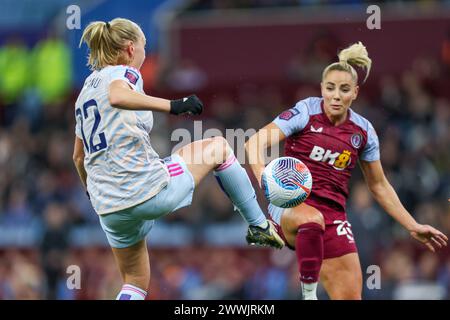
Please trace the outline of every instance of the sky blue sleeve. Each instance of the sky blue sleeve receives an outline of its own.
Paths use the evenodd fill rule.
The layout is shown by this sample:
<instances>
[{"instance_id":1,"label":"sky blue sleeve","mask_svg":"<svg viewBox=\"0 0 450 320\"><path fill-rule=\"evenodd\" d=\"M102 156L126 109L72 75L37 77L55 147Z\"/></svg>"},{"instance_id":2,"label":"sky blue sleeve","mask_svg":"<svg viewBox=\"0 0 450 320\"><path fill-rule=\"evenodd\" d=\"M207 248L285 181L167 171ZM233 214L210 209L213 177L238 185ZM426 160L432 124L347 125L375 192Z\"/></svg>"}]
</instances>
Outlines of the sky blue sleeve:
<instances>
[{"instance_id":1,"label":"sky blue sleeve","mask_svg":"<svg viewBox=\"0 0 450 320\"><path fill-rule=\"evenodd\" d=\"M361 155L360 154L360 159L366 161L370 162L380 160L379 140L377 135L373 126L369 123L368 131L368 135L367 142L363 151Z\"/></svg>"},{"instance_id":2,"label":"sky blue sleeve","mask_svg":"<svg viewBox=\"0 0 450 320\"><path fill-rule=\"evenodd\" d=\"M307 99L300 101L293 107L283 112L272 121L279 127L286 137L296 133L304 129L307 124L309 120L309 115L307 103Z\"/></svg>"}]
</instances>

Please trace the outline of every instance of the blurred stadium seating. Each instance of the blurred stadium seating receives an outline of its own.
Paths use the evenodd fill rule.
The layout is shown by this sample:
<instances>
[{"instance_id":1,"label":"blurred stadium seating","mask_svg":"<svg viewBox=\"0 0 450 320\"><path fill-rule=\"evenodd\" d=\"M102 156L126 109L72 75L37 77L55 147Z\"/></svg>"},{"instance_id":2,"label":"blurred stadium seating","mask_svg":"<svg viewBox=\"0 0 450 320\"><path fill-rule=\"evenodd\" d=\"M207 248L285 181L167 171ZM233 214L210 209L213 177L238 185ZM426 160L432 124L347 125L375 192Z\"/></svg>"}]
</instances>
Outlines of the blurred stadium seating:
<instances>
[{"instance_id":1,"label":"blurred stadium seating","mask_svg":"<svg viewBox=\"0 0 450 320\"><path fill-rule=\"evenodd\" d=\"M195 91L206 103L206 112L201 117L204 129L259 128L303 97L320 94L318 83L322 68L333 60L338 49L358 40L364 41L374 62L373 71L353 108L371 120L380 137L382 160L386 174L408 210L421 222L438 226L445 234L450 235L450 103L450 5L448 1L396 1L394 5L382 5L382 30L367 30L365 26L367 1L265 1L261 0L183 1L135 1L132 6L113 1L80 1L83 28L89 21L123 16L139 22L152 38L147 60L142 70L147 93L173 98ZM0 13L0 186L0 299L111 299L120 287L120 277L97 217L84 193L72 162L74 131L74 104L80 84L88 72L85 66L86 47L77 48L81 30L65 30L67 1L42 1L38 11L33 1L2 1ZM149 238L152 273L150 299L299 299L297 264L292 252L249 248L244 245L245 225L210 176L196 191L193 205L158 221ZM374 203L357 168L353 174L348 211L357 242L364 272L369 265L379 265L382 273L381 290L364 290L366 299L450 299L450 252L446 249L435 255L428 253ZM177 141L168 142L175 128L193 129L192 118L178 118L157 114L152 135L153 143L162 156L168 155ZM76 264L82 269L82 289L68 291L66 268ZM261 203L267 204L260 192ZM322 290L319 298L327 297Z\"/></svg>"}]
</instances>

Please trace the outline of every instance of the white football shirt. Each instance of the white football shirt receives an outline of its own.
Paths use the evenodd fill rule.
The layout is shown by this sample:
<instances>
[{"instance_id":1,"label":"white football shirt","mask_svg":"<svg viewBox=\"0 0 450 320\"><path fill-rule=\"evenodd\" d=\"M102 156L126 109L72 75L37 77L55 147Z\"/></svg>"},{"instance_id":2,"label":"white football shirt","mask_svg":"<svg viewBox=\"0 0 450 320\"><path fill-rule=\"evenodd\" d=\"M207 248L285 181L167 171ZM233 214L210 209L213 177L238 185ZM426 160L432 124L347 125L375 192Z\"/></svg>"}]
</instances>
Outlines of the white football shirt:
<instances>
[{"instance_id":1,"label":"white football shirt","mask_svg":"<svg viewBox=\"0 0 450 320\"><path fill-rule=\"evenodd\" d=\"M76 136L83 140L85 156L84 164L87 175L87 187L93 207L98 214L105 214L128 208L143 202L154 196L168 184L169 177L168 171L151 145L150 134L153 124L153 115L151 111L135 111L116 108L110 105L108 97L109 84L115 80L122 80L127 82L133 90L143 93L143 83L141 74L137 69L127 66L108 66L98 71L94 71L86 80L75 104L76 130Z\"/></svg>"}]
</instances>

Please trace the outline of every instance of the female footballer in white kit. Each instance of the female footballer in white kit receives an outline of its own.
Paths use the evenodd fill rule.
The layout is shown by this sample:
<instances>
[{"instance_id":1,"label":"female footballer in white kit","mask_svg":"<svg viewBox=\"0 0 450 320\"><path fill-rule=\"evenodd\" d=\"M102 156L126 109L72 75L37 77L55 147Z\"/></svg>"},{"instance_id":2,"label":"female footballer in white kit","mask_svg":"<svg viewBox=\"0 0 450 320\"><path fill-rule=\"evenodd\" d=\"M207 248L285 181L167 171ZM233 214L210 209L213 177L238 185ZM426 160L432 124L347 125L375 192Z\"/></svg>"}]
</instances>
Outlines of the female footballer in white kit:
<instances>
[{"instance_id":1,"label":"female footballer in white kit","mask_svg":"<svg viewBox=\"0 0 450 320\"><path fill-rule=\"evenodd\" d=\"M196 141L182 148L163 161L152 147L150 134L153 124L152 111L167 112L175 115L184 114L201 114L203 107L201 101L194 95L178 100L168 100L147 95L143 91L143 82L139 70L145 59L145 36L138 25L127 19L117 18L109 22L91 22L84 31L80 43L85 42L89 48L89 65L93 71L86 80L75 104L76 132L74 151L74 162L111 247L123 279L124 284L116 299L122 300L145 299L150 279L149 258L145 238L156 219L180 208L190 205L195 187L209 172L213 171L221 187L249 225L247 240L251 244L272 246L280 248L285 244L277 233L272 223L268 221L258 205L254 190L246 172L236 159L232 150L224 138L218 137Z\"/></svg>"}]
</instances>

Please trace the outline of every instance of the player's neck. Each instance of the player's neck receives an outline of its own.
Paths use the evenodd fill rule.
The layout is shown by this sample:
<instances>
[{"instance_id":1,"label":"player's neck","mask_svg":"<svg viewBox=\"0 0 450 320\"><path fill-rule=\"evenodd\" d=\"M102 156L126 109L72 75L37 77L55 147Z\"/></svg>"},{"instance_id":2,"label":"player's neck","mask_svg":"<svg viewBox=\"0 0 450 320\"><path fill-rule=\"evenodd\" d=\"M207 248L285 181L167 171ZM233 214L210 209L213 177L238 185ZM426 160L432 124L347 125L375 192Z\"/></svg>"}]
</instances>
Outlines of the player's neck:
<instances>
[{"instance_id":1,"label":"player's neck","mask_svg":"<svg viewBox=\"0 0 450 320\"><path fill-rule=\"evenodd\" d=\"M342 124L346 121L348 114L348 112L346 112L342 115L332 115L328 114L325 110L325 115L334 126L338 126Z\"/></svg>"}]
</instances>

